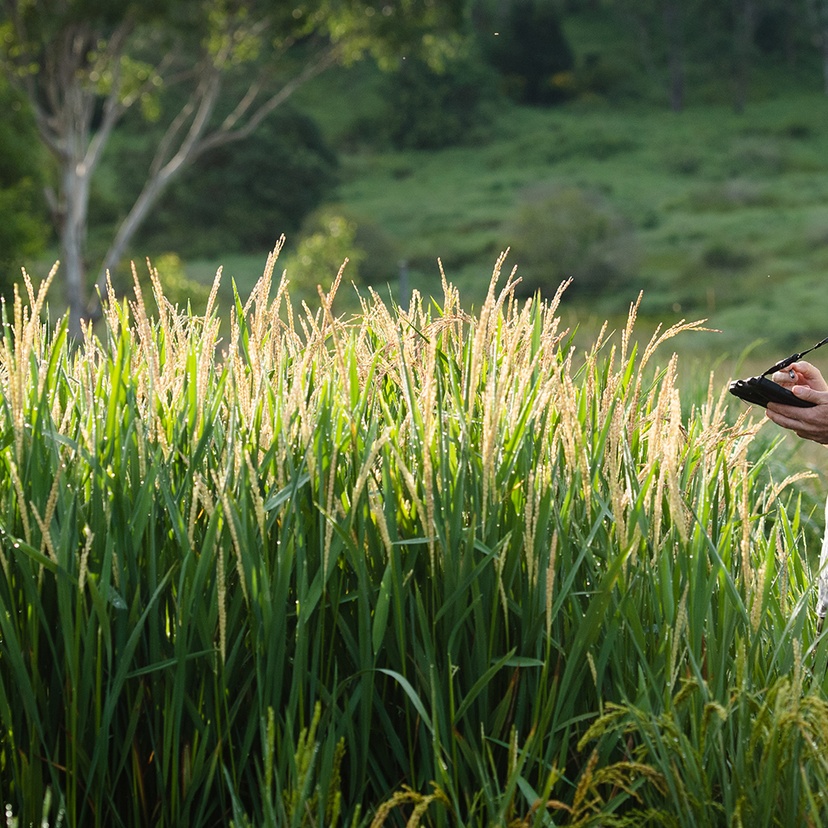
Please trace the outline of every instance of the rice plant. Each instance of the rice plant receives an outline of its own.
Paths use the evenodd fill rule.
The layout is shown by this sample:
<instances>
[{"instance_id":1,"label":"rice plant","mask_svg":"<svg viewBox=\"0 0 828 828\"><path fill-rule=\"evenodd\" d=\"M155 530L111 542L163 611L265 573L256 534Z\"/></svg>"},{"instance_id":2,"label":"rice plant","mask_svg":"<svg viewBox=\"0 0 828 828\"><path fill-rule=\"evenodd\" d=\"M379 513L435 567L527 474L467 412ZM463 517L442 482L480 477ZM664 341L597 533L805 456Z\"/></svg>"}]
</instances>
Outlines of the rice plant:
<instances>
[{"instance_id":1,"label":"rice plant","mask_svg":"<svg viewBox=\"0 0 828 828\"><path fill-rule=\"evenodd\" d=\"M664 353L668 342L703 326L681 322L636 345L634 305L623 332L602 331L587 353L576 353L557 313L564 286L552 302L519 301L497 265L480 312L468 314L445 277L440 304L415 295L407 312L368 292L355 319L334 316L335 283L314 308L292 305L286 278L273 286L277 248L251 296L230 309L229 336L222 341L217 278L203 317L170 305L153 270L152 310L135 278L135 297L109 303L101 327L70 343L65 322L42 322L49 281L4 308L0 362L0 797L22 825L57 818L56 803L66 826L578 825L815 824L828 817L824 680L828 648L815 632L800 474L779 477L758 421L735 417L717 388L682 409L678 359Z\"/></svg>"}]
</instances>

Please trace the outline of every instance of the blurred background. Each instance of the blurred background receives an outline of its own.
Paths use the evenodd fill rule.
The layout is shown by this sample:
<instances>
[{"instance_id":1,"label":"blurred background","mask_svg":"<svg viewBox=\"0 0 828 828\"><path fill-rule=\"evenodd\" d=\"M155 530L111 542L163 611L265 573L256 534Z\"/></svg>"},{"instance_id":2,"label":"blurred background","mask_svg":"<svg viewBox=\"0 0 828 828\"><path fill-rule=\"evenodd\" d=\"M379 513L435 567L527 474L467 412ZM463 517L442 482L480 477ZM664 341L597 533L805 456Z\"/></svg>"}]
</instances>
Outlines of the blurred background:
<instances>
[{"instance_id":1,"label":"blurred background","mask_svg":"<svg viewBox=\"0 0 828 828\"><path fill-rule=\"evenodd\" d=\"M0 30L3 77L0 87L0 289L8 297L24 266L36 283L61 259L51 310L94 315L95 284L109 268L116 293L131 286L130 260L143 280L152 261L171 300L202 307L218 267L223 266L222 302L232 301L232 282L244 299L281 234L287 238L276 272L286 269L294 298L316 301L317 285L329 287L346 256L349 260L337 301L340 312L358 309L357 285L404 305L413 289L442 301L440 263L469 310L481 305L497 255L509 248L505 271L517 266L520 295L553 295L562 280L572 278L563 313L587 331L604 319L623 319L641 291L643 326L705 317L721 333L696 336L699 350L737 355L752 347L759 367L828 335L828 96L828 0L402 0L398 2L184 3L47 2L5 3ZM213 109L200 97L215 79Z\"/></svg>"}]
</instances>

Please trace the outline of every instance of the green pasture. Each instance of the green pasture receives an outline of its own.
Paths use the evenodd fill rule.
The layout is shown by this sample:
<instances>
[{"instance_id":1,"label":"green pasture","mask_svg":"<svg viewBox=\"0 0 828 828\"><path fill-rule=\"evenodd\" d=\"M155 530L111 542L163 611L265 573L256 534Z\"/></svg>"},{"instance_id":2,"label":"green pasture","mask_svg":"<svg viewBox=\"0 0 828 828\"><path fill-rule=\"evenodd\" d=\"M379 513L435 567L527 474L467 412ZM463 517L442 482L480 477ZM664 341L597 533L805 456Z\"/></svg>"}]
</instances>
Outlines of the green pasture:
<instances>
[{"instance_id":1,"label":"green pasture","mask_svg":"<svg viewBox=\"0 0 828 828\"><path fill-rule=\"evenodd\" d=\"M396 257L383 259L374 288L399 302L398 260L407 261L411 285L426 295L441 296L440 260L449 279L460 287L467 309L479 308L486 294L490 261L515 244L515 219L522 205L535 194L567 187L598 193L630 225L637 257L632 274L622 285L569 300L567 312L591 330L608 318L622 326L629 306L643 290L641 317L651 324L703 317L722 334L696 339L698 350L734 357L758 338L767 340L768 363L828 333L821 294L828 255L828 134L824 127L828 102L820 92L791 88L752 102L743 114L736 114L726 103L696 102L679 114L645 101L616 104L591 98L547 111L503 104L479 135L470 136L469 144L438 151L381 151L365 148L342 153L342 180L330 209L339 210L359 223L379 228L393 243ZM257 252L226 268L245 290L253 287L263 252ZM188 274L209 284L220 261L186 262ZM521 252L514 248L505 266L521 275ZM341 119L326 126L333 140L348 126ZM321 107L333 92L309 98L308 107ZM318 279L329 286L336 274L339 261ZM561 280L554 274L543 291L551 298ZM302 240L296 235L287 237L286 259ZM315 287L293 286L315 298Z\"/></svg>"},{"instance_id":2,"label":"green pasture","mask_svg":"<svg viewBox=\"0 0 828 828\"><path fill-rule=\"evenodd\" d=\"M762 330L761 314L791 302L806 313L778 320L777 327L789 337L803 328L821 330L817 311L796 301L819 284L827 258L826 164L828 137L823 127L827 103L823 96L801 97L755 104L741 117L725 106L694 107L678 114L651 107L578 106L551 112L524 110L504 112L493 127L491 142L484 147L458 148L442 152L348 159L350 178L340 190L343 203L382 223L401 241L427 277L427 262L440 255L449 272L471 286L481 263L511 244L503 221L514 209L521 190L548 182L600 189L635 226L641 252L639 276L624 295L599 296L603 309L622 313L639 288L645 290L645 310L714 315L725 312L729 330Z\"/></svg>"},{"instance_id":3,"label":"green pasture","mask_svg":"<svg viewBox=\"0 0 828 828\"><path fill-rule=\"evenodd\" d=\"M102 327L77 343L67 342L65 322L43 323L46 283L4 310L0 355L0 792L9 824L88 826L407 826L818 825L828 819L827 643L815 630L813 565L823 518L819 497L758 417L731 405L718 387L687 397L673 343L700 335L694 322L659 329L636 345L636 314L582 348L565 329L558 299L519 301L499 267L479 302L465 302L447 280L435 302L416 295L405 310L365 291L357 315L332 313L335 287L304 308L293 303L271 260L251 293L218 310L218 282L200 315L168 303L157 275L133 300L109 304Z\"/></svg>"}]
</instances>

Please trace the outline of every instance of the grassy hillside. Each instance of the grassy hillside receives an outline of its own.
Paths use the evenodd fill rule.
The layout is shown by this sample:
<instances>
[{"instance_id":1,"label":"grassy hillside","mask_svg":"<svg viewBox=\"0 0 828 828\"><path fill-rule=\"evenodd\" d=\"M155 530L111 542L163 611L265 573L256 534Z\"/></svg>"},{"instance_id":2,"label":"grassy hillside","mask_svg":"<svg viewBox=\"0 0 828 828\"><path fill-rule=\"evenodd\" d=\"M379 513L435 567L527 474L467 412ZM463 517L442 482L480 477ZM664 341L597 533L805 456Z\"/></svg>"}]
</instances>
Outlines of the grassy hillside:
<instances>
[{"instance_id":1,"label":"grassy hillside","mask_svg":"<svg viewBox=\"0 0 828 828\"><path fill-rule=\"evenodd\" d=\"M364 65L328 74L302 90L295 102L316 119L341 160L341 183L327 209L348 217L361 230L363 253L375 271L370 280L385 297L404 298L398 277L404 260L410 285L427 295L442 293L438 258L470 307L480 307L494 262L501 250L513 249L507 264L552 295L567 270L548 252L548 273L542 266L545 236L567 233L544 224L557 192L586 194L628 227L623 278L609 281L596 295L572 290L563 303L566 321L591 330L606 318L623 321L630 303L643 291L642 324L648 328L686 318L706 317L722 334L694 336L691 348L737 355L761 337L768 342L756 351L757 368L828 333L819 292L828 257L828 99L821 93L819 73L767 64L755 66L748 107L740 116L731 109L726 83L701 64L688 67L688 106L680 115L669 110L661 84L642 69L632 45L605 18L580 17L567 19L568 34L582 68L590 56L600 55L600 70L612 78L612 94L581 93L572 103L552 109L535 109L504 103L492 107L486 122L471 131L465 144L436 151L378 149L369 125L381 117L387 102L379 73ZM260 275L266 249L186 263L186 276L209 285L219 264L225 268L223 301L232 303L231 276L245 297ZM282 262L294 280L294 296L316 301L315 282L332 283L341 258L303 277L293 261L303 234L289 233ZM537 204L534 227L520 235L530 204ZM343 289L337 301L358 308L354 294ZM352 261L346 279L358 272ZM274 239L286 228L273 226Z\"/></svg>"},{"instance_id":2,"label":"grassy hillside","mask_svg":"<svg viewBox=\"0 0 828 828\"><path fill-rule=\"evenodd\" d=\"M472 291L485 289L488 268L497 252L511 245L507 225L526 188L543 182L597 188L634 224L640 251L639 276L623 295L601 296L602 311L623 311L641 288L645 291L644 313L655 315L709 314L735 341L773 329L790 342L822 332L824 311L807 297L819 286L828 255L828 131L823 129L828 102L817 94L762 102L740 117L724 106L696 106L679 115L655 108L613 108L597 103L550 111L502 110L487 146L462 147L436 153L411 152L353 156L346 159L347 178L339 193L343 206L378 223L391 233L412 263L419 285L426 290L437 283L436 257L441 256L451 277ZM779 312L795 306L797 313Z\"/></svg>"},{"instance_id":3,"label":"grassy hillside","mask_svg":"<svg viewBox=\"0 0 828 828\"><path fill-rule=\"evenodd\" d=\"M772 339L772 362L778 351L796 350L827 333L819 293L828 259L828 100L818 92L795 91L752 104L744 114L737 115L725 104L695 104L679 115L654 104L614 106L601 101L583 101L550 111L505 106L494 114L486 141L441 151L355 152L343 156L343 179L334 208L390 236L398 254L386 262L387 281L396 293L397 259L407 260L412 285L428 295L440 291L438 257L467 300L480 306L497 253L514 245L513 221L531 189L573 187L597 192L630 223L638 257L635 272L620 289L611 290L584 304L574 296L565 303L583 321L622 314L643 289L642 317L669 323L679 318L704 316L724 333L710 346L736 352L759 336ZM228 268L244 289L259 276L264 255L257 253L251 262L238 258ZM190 263L191 274L211 280L217 262ZM521 273L520 252L509 258ZM551 292L559 285L557 276L548 282ZM287 255L299 240L288 238Z\"/></svg>"},{"instance_id":4,"label":"grassy hillside","mask_svg":"<svg viewBox=\"0 0 828 828\"><path fill-rule=\"evenodd\" d=\"M343 152L343 182L338 194L342 209L360 221L377 225L397 242L399 257L409 262L413 284L428 293L440 290L437 256L465 295L481 302L492 263L501 250L516 246L514 220L532 189L577 187L601 193L611 207L631 223L638 256L633 278L585 304L570 296L566 304L582 304L599 319L625 311L641 289L645 291L642 315L669 322L681 316L708 315L730 349L739 349L756 337L768 335L781 350L825 333L820 305L810 300L828 260L828 98L823 94L818 66L807 67L808 52L800 54L798 66L758 60L751 73L749 103L742 115L732 111L729 86L708 64L688 64L687 108L680 115L669 110L662 82L642 62L638 41L606 15L569 15L565 23L585 91L572 104L552 109L529 109L505 103L491 112L489 122L469 135L467 145L440 151L377 152L368 150ZM348 147L360 124L377 115L381 92L376 76L364 67L321 78L302 93L302 100L336 147ZM591 91L602 86L582 80L589 72L607 75L603 97ZM520 251L515 249L511 264L526 267ZM396 262L388 262L389 280L396 276ZM560 279L555 275L548 287L553 293Z\"/></svg>"}]
</instances>

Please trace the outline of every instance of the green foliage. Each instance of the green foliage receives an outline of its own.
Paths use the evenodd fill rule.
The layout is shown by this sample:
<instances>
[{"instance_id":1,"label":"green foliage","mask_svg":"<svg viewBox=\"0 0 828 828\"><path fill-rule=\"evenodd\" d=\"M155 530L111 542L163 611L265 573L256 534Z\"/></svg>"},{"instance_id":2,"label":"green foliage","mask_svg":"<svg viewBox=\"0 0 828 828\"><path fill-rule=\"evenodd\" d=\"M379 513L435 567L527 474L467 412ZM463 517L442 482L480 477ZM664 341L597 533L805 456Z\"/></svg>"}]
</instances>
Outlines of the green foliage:
<instances>
[{"instance_id":1,"label":"green foliage","mask_svg":"<svg viewBox=\"0 0 828 828\"><path fill-rule=\"evenodd\" d=\"M374 126L375 135L381 139L385 137L397 149L435 149L469 142L480 135L489 115L487 104L494 104L496 93L494 75L475 57L466 56L446 62L438 69L431 68L425 61L414 58L404 60L396 71L391 72L384 78L383 88L387 110Z\"/></svg>"},{"instance_id":2,"label":"green foliage","mask_svg":"<svg viewBox=\"0 0 828 828\"><path fill-rule=\"evenodd\" d=\"M760 812L768 825L792 826L828 820L828 765L812 747L825 736L827 637L818 637L810 611L808 505L793 487L800 476L775 475L770 444L748 417L733 422L724 400L711 394L683 412L676 357L656 363L663 344L700 327L694 322L657 331L647 345L634 345L635 306L616 342L600 337L577 359L558 315L558 301L518 303L509 284L498 292L499 262L480 312L469 317L448 282L440 304L413 297L408 313L394 313L374 295L356 319L335 318L329 293L317 309L294 310L283 282L272 294L274 256L246 304L237 295L226 340L212 297L202 315L173 309L154 275L152 316L139 284L133 301L108 304L101 329L72 344L65 319L52 329L40 322L48 283L16 305L0 334L0 798L23 824L40 823L47 788L64 807L66 826L361 825L544 825L702 824L705 816L729 825Z\"/></svg>"},{"instance_id":3,"label":"green foliage","mask_svg":"<svg viewBox=\"0 0 828 828\"><path fill-rule=\"evenodd\" d=\"M47 239L46 213L40 189L42 182L41 156L38 150L32 121L19 96L0 80L0 109L3 113L0 123L0 295L10 300L12 285L19 280L20 270L27 260L40 252Z\"/></svg>"},{"instance_id":4,"label":"green foliage","mask_svg":"<svg viewBox=\"0 0 828 828\"><path fill-rule=\"evenodd\" d=\"M520 292L531 294L539 289L551 295L562 281L572 278L572 293L582 296L611 292L624 284L634 272L637 262L636 242L631 224L600 194L574 187L540 186L527 191L508 234L512 242L514 255L524 282Z\"/></svg>"},{"instance_id":5,"label":"green foliage","mask_svg":"<svg viewBox=\"0 0 828 828\"><path fill-rule=\"evenodd\" d=\"M314 215L307 224L294 254L288 257L285 268L291 281L311 291L311 295L316 294L316 285L320 283L330 284L347 260L348 264L345 272L347 281L359 282L359 268L365 254L355 246L357 226L354 221L333 209L325 209Z\"/></svg>"},{"instance_id":6,"label":"green foliage","mask_svg":"<svg viewBox=\"0 0 828 828\"><path fill-rule=\"evenodd\" d=\"M222 252L271 249L282 234L290 234L298 230L302 222L331 192L337 180L337 159L310 118L291 108L281 108L272 114L249 139L207 152L200 163L183 174L171 187L149 219L139 238L140 244L150 249L173 250L183 257L215 256ZM132 184L120 180L112 195L130 196L141 184L142 165L137 165ZM128 154L135 160L135 147L124 144L119 159ZM122 211L128 202L117 205L110 203L107 210ZM123 161L115 159L118 168L124 167ZM98 214L102 214L104 205L99 205Z\"/></svg>"},{"instance_id":7,"label":"green foliage","mask_svg":"<svg viewBox=\"0 0 828 828\"><path fill-rule=\"evenodd\" d=\"M328 36L345 50L346 60L352 60L364 54L370 54L384 66L396 66L402 50L436 62L440 61L447 50L451 51L452 35L461 27L465 8L465 0L449 0L439 3L428 0L401 0L393 5L383 0L306 0L294 5L293 18Z\"/></svg>"},{"instance_id":8,"label":"green foliage","mask_svg":"<svg viewBox=\"0 0 828 828\"><path fill-rule=\"evenodd\" d=\"M536 105L546 105L560 102L571 94L571 78L567 75L575 66L574 56L562 28L557 4L548 0L514 0L505 4L493 4L478 0L476 5L477 29L484 55L503 77L504 87L508 95L518 102Z\"/></svg>"}]
</instances>

